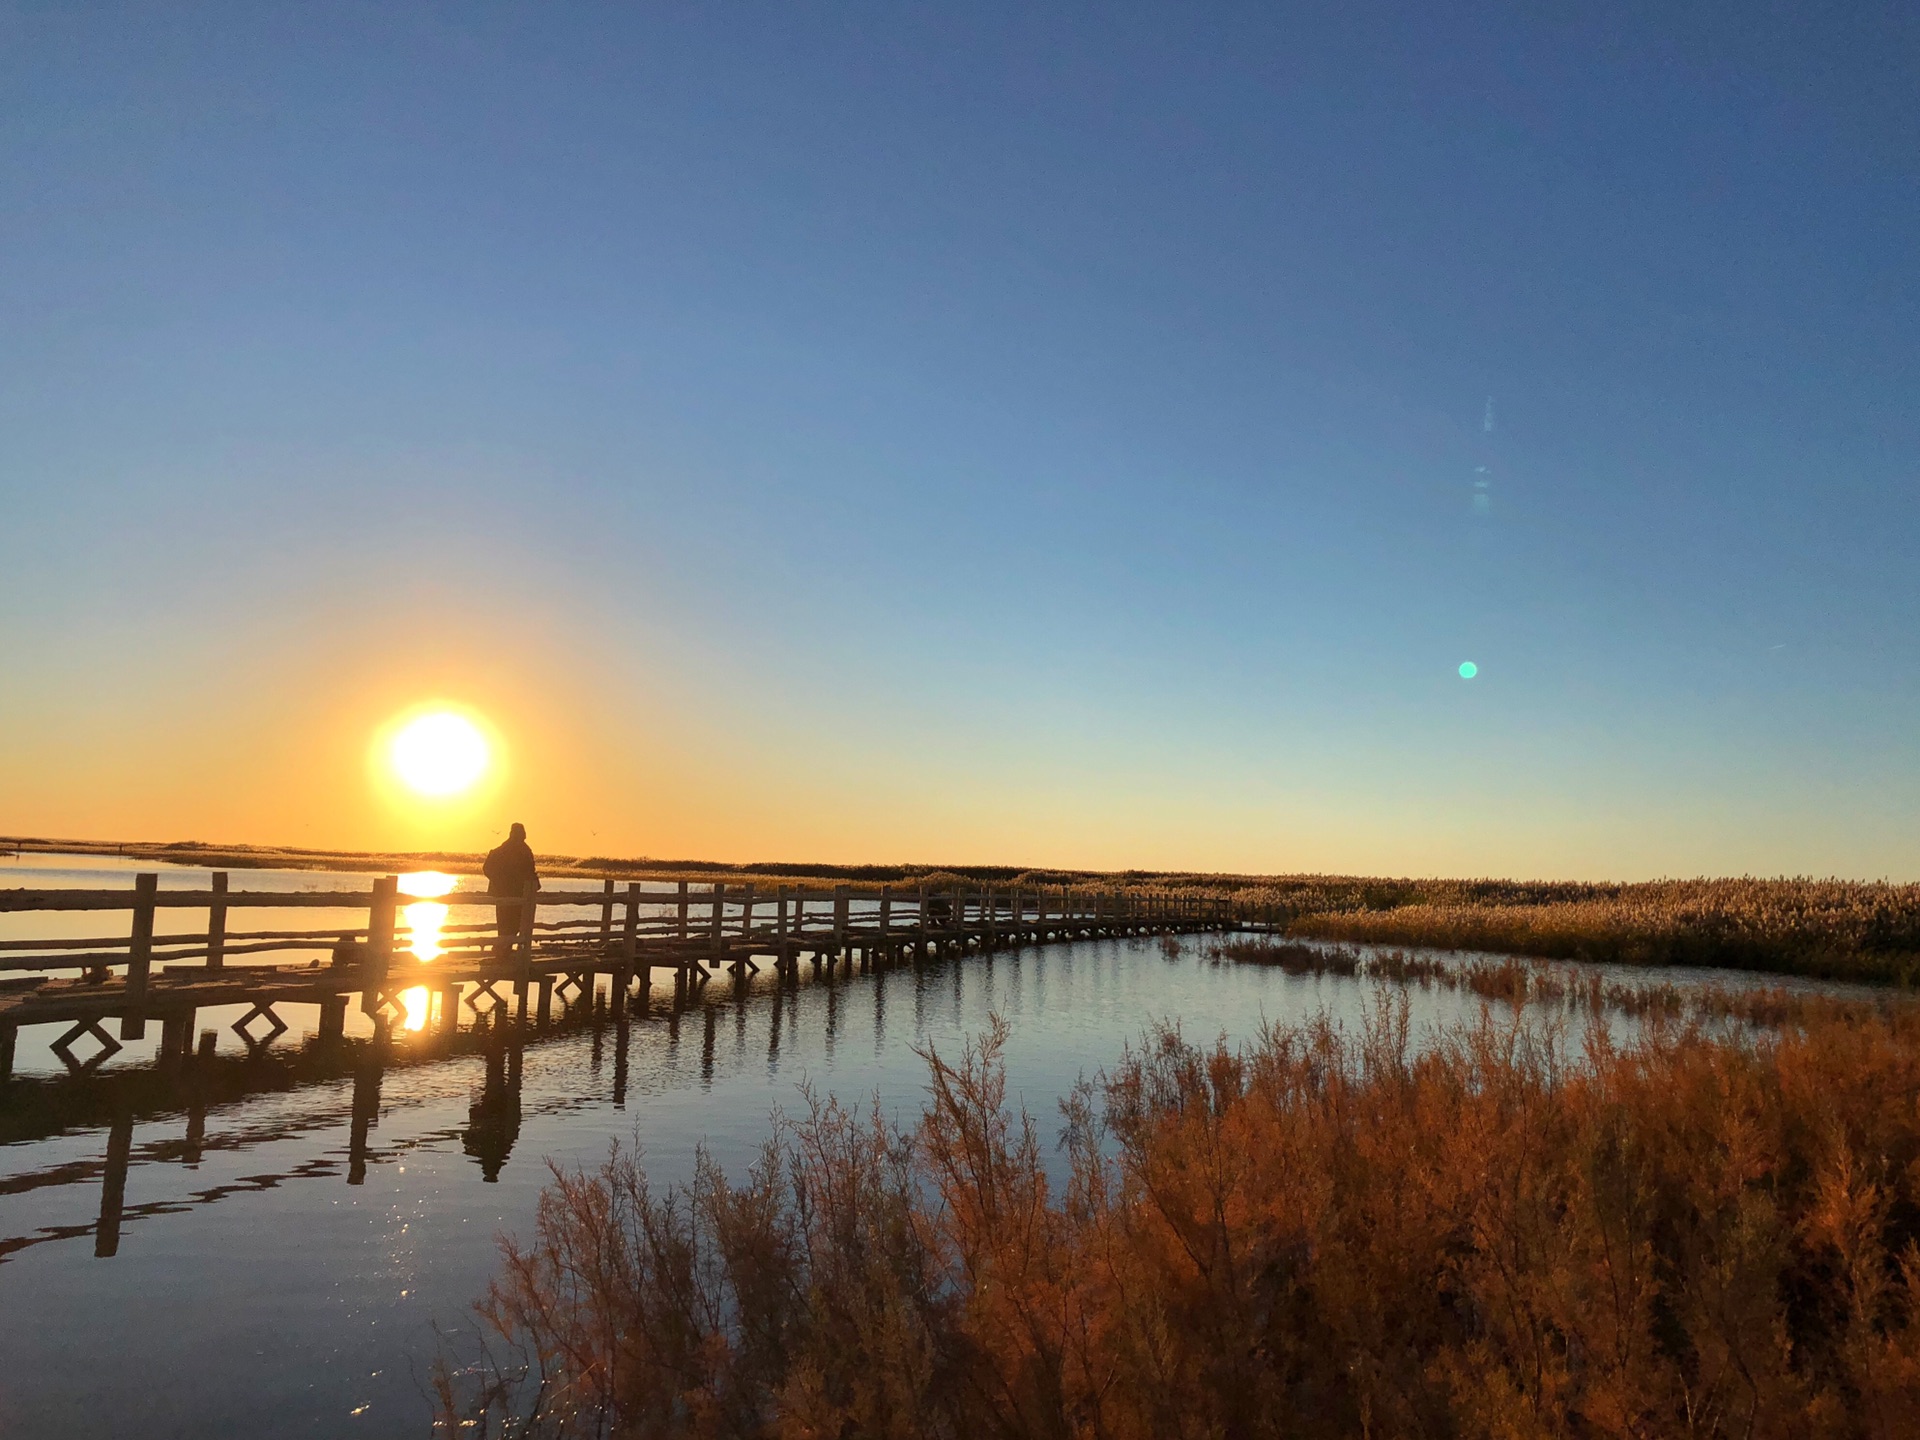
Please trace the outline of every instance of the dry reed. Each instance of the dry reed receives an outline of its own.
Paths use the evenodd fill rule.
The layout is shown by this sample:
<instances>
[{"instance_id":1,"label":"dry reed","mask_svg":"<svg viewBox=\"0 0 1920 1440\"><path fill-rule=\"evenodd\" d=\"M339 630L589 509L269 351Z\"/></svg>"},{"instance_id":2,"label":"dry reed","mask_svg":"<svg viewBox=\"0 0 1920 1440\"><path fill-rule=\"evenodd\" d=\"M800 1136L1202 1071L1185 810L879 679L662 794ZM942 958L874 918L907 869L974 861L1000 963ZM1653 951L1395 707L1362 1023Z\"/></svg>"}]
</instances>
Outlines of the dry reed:
<instances>
[{"instance_id":1,"label":"dry reed","mask_svg":"<svg viewBox=\"0 0 1920 1440\"><path fill-rule=\"evenodd\" d=\"M929 1053L930 1102L909 1129L824 1102L777 1130L758 1164L736 1184L706 1162L689 1188L655 1192L635 1152L619 1149L597 1170L556 1170L529 1241L506 1244L506 1267L482 1313L516 1363L440 1375L441 1423L462 1434L736 1437L1168 1437L1905 1436L1920 1407L1920 1014L1906 1005L1801 1011L1794 1026L1733 1041L1696 1026L1659 1023L1626 1048L1594 1030L1575 1048L1561 1019L1496 1016L1416 1049L1404 997L1378 1005L1357 1037L1322 1023L1268 1031L1241 1052L1195 1045L1164 1028L1070 1104L1063 1179L1050 1178L1034 1122L1007 1111L1000 1028L954 1063ZM1524 966L1485 983L1528 988L1536 977Z\"/></svg>"}]
</instances>

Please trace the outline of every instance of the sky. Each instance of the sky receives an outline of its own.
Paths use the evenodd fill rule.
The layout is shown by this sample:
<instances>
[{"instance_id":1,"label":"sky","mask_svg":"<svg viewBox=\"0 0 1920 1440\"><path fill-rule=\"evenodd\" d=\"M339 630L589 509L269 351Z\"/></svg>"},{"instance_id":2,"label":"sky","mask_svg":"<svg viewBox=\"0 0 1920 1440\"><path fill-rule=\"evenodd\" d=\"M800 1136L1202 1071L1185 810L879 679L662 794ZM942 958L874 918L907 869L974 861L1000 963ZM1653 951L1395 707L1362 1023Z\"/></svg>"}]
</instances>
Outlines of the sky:
<instances>
[{"instance_id":1,"label":"sky","mask_svg":"<svg viewBox=\"0 0 1920 1440\"><path fill-rule=\"evenodd\" d=\"M1909 5L1048 4L0 4L0 834L467 849L523 820L538 850L589 855L1606 878L1735 873L1920 878L1920 303L1920 11ZM493 726L500 764L484 793L444 804L397 798L368 757L382 726L428 701L463 706Z\"/></svg>"}]
</instances>

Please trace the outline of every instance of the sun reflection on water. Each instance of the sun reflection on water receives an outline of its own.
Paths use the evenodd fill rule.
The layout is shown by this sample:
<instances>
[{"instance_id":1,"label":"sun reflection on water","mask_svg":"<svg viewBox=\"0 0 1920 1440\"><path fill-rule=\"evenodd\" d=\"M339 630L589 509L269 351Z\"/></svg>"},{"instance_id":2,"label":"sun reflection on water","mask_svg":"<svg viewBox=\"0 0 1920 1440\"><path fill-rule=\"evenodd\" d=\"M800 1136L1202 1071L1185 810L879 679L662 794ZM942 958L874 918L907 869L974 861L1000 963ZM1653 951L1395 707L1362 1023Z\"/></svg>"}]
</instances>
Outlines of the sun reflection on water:
<instances>
[{"instance_id":1,"label":"sun reflection on water","mask_svg":"<svg viewBox=\"0 0 1920 1440\"><path fill-rule=\"evenodd\" d=\"M423 1030L429 1017L431 998L430 992L426 986L416 986L401 992L399 998L404 1012L402 1023L404 1030L414 1033Z\"/></svg>"},{"instance_id":2,"label":"sun reflection on water","mask_svg":"<svg viewBox=\"0 0 1920 1440\"><path fill-rule=\"evenodd\" d=\"M449 912L449 906L432 899L450 893L456 885L457 877L439 872L428 871L405 874L399 877L400 894L415 897L425 897L405 906L403 912L410 933L410 947L416 959L422 963L432 962L442 954L441 933ZM418 1029L409 1010L408 1029Z\"/></svg>"}]
</instances>

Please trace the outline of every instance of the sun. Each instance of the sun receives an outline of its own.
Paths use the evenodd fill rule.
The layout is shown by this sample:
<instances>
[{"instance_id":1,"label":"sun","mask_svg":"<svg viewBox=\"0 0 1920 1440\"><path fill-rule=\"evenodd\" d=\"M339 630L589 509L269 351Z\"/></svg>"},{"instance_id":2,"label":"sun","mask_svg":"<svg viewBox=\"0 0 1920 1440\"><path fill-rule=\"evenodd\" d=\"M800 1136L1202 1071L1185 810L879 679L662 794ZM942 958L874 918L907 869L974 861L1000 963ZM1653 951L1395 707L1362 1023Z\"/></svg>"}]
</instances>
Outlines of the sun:
<instances>
[{"instance_id":1,"label":"sun","mask_svg":"<svg viewBox=\"0 0 1920 1440\"><path fill-rule=\"evenodd\" d=\"M452 710L430 710L407 721L394 734L388 746L388 761L394 774L405 787L420 795L435 798L451 798L469 790L486 775L492 760L492 748L479 725L467 716Z\"/></svg>"}]
</instances>

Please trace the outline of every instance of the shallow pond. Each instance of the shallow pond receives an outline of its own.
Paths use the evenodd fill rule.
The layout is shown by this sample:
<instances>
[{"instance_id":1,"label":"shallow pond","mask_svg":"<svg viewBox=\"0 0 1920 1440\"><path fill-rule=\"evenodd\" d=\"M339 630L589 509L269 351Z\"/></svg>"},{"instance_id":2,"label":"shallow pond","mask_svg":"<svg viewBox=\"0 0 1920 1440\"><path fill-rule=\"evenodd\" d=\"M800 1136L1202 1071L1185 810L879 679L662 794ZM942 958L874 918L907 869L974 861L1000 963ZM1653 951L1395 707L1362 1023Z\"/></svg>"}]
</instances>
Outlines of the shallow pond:
<instances>
[{"instance_id":1,"label":"shallow pond","mask_svg":"<svg viewBox=\"0 0 1920 1440\"><path fill-rule=\"evenodd\" d=\"M1248 1039L1264 1021L1299 1022L1322 1014L1357 1028L1378 982L1205 962L1194 939L1172 957L1148 939L1026 949L782 984L768 971L744 986L719 978L679 1006L664 978L626 1025L583 1003L511 1049L489 1033L398 1033L376 1069L366 1044L323 1052L308 1041L318 1010L283 1006L293 1028L257 1058L226 1028L241 1012L201 1011L198 1024L219 1032L218 1053L162 1076L149 1065L152 1043L128 1046L91 1078L69 1079L48 1046L54 1026L21 1032L16 1083L1 1093L0 1234L0 1433L39 1436L422 1436L428 1431L425 1373L443 1347L456 1354L472 1336L468 1310L493 1273L499 1233L529 1230L548 1163L595 1163L614 1139L638 1139L659 1176L684 1177L699 1145L736 1170L758 1152L772 1107L799 1108L801 1085L909 1113L919 1107L926 1069L916 1049L956 1050L997 1012L1010 1022L1009 1092L1053 1130L1060 1098L1158 1020L1177 1020L1191 1039ZM34 855L0 862L0 887L114 886L150 864ZM1464 991L1408 989L1417 1030L1472 1020L1482 1002ZM291 871L235 872L235 888L337 890L367 877ZM49 918L100 930L100 916L0 915L0 937L48 933ZM207 871L176 868L162 885L204 889ZM1721 984L1778 982L1716 974Z\"/></svg>"}]
</instances>

